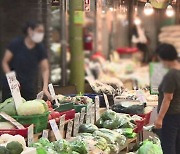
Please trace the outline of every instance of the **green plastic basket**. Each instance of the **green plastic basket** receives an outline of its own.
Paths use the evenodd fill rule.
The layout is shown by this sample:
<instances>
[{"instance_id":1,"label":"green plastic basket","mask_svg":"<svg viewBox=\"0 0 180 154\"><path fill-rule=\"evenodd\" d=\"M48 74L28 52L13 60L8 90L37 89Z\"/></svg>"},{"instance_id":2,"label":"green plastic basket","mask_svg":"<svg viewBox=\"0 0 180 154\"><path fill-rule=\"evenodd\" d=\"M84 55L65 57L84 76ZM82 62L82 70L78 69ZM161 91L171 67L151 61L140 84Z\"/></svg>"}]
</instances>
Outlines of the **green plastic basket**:
<instances>
[{"instance_id":1,"label":"green plastic basket","mask_svg":"<svg viewBox=\"0 0 180 154\"><path fill-rule=\"evenodd\" d=\"M84 106L86 109L87 112L87 105L74 105L74 108L76 112L77 114L77 112L81 112L81 110Z\"/></svg>"},{"instance_id":2,"label":"green plastic basket","mask_svg":"<svg viewBox=\"0 0 180 154\"><path fill-rule=\"evenodd\" d=\"M43 131L43 130L47 128L48 120L48 118L49 112L46 112L46 113L38 115L28 116L13 116L14 119L23 125L29 125L34 124L35 128L34 126L34 133L39 133Z\"/></svg>"},{"instance_id":3,"label":"green plastic basket","mask_svg":"<svg viewBox=\"0 0 180 154\"><path fill-rule=\"evenodd\" d=\"M60 112L69 111L67 110L71 110L75 107L73 107L73 103L61 103L59 107L55 109L56 111Z\"/></svg>"}]
</instances>

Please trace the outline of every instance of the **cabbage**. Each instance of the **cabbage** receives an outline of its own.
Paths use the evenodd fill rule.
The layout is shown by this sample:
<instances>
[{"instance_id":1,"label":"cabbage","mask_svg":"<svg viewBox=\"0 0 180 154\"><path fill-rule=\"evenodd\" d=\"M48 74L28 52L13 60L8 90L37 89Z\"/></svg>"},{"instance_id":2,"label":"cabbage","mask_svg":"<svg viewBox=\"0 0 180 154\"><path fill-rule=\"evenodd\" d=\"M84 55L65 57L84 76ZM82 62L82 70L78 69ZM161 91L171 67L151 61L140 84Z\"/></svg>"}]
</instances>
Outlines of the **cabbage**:
<instances>
[{"instance_id":1,"label":"cabbage","mask_svg":"<svg viewBox=\"0 0 180 154\"><path fill-rule=\"evenodd\" d=\"M46 112L46 110L42 102L38 100L31 100L33 101L28 101L24 103L20 106L17 108L17 111L18 115L25 116L29 115L33 115L42 114Z\"/></svg>"}]
</instances>

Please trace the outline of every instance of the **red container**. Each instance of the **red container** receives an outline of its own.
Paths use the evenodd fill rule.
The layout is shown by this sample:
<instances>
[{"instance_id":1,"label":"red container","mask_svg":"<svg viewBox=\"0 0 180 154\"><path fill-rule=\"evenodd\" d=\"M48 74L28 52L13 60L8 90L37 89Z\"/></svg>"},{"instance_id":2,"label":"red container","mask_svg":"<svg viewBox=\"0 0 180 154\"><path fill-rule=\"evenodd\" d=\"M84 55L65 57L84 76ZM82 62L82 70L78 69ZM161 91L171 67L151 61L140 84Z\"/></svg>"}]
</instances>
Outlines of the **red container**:
<instances>
[{"instance_id":1,"label":"red container","mask_svg":"<svg viewBox=\"0 0 180 154\"><path fill-rule=\"evenodd\" d=\"M136 48L132 48L126 47L124 48L117 48L117 52L120 54L130 54L135 53L139 50Z\"/></svg>"},{"instance_id":2,"label":"red container","mask_svg":"<svg viewBox=\"0 0 180 154\"><path fill-rule=\"evenodd\" d=\"M71 110L62 112L58 112L60 113L60 116L65 115L65 120L68 120L76 118L75 117L75 113L76 113L74 109Z\"/></svg>"},{"instance_id":3,"label":"red container","mask_svg":"<svg viewBox=\"0 0 180 154\"><path fill-rule=\"evenodd\" d=\"M145 119L144 124L144 125L148 125L149 124L152 111L150 112L145 114L137 115Z\"/></svg>"},{"instance_id":4,"label":"red container","mask_svg":"<svg viewBox=\"0 0 180 154\"><path fill-rule=\"evenodd\" d=\"M141 120L135 121L136 125L137 126L134 130L135 133L139 133L143 131L143 127L145 123L145 119Z\"/></svg>"},{"instance_id":5,"label":"red container","mask_svg":"<svg viewBox=\"0 0 180 154\"><path fill-rule=\"evenodd\" d=\"M14 136L15 135L20 135L24 137L25 139L27 137L28 133L28 128L23 128L25 129L1 129L0 131L0 135L5 134L9 134Z\"/></svg>"}]
</instances>

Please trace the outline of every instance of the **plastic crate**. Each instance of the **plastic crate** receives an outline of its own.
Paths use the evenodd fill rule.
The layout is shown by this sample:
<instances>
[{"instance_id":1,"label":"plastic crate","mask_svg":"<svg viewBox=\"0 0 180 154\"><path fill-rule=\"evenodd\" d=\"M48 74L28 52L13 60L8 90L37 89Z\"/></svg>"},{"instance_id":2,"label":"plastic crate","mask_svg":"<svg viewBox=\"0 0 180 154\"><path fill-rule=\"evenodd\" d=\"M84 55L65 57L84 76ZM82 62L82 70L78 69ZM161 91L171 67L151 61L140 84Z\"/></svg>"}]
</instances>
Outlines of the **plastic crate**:
<instances>
[{"instance_id":1,"label":"plastic crate","mask_svg":"<svg viewBox=\"0 0 180 154\"><path fill-rule=\"evenodd\" d=\"M61 112L72 110L74 107L73 108L73 103L61 103L59 107L55 109L56 111Z\"/></svg>"},{"instance_id":2,"label":"plastic crate","mask_svg":"<svg viewBox=\"0 0 180 154\"><path fill-rule=\"evenodd\" d=\"M76 113L74 109L71 110L63 112L60 112L60 116L65 115L65 120L68 120L76 118L75 117L75 113Z\"/></svg>"},{"instance_id":3,"label":"plastic crate","mask_svg":"<svg viewBox=\"0 0 180 154\"><path fill-rule=\"evenodd\" d=\"M28 133L28 128L23 128L25 129L1 129L0 131L0 135L5 134L9 134L14 136L15 135L20 135L24 137L25 139L27 137Z\"/></svg>"},{"instance_id":4,"label":"plastic crate","mask_svg":"<svg viewBox=\"0 0 180 154\"><path fill-rule=\"evenodd\" d=\"M48 120L48 118L49 112L39 115L27 116L13 116L14 119L23 125L29 125L34 124L34 133L39 133L43 131L43 130L47 128Z\"/></svg>"},{"instance_id":5,"label":"plastic crate","mask_svg":"<svg viewBox=\"0 0 180 154\"><path fill-rule=\"evenodd\" d=\"M81 109L85 107L86 111L87 111L87 105L74 105L74 110L75 108L76 113L79 112L81 112Z\"/></svg>"},{"instance_id":6,"label":"plastic crate","mask_svg":"<svg viewBox=\"0 0 180 154\"><path fill-rule=\"evenodd\" d=\"M141 120L135 121L136 125L136 128L134 130L135 133L139 133L143 131L143 127L145 123L145 119Z\"/></svg>"}]
</instances>

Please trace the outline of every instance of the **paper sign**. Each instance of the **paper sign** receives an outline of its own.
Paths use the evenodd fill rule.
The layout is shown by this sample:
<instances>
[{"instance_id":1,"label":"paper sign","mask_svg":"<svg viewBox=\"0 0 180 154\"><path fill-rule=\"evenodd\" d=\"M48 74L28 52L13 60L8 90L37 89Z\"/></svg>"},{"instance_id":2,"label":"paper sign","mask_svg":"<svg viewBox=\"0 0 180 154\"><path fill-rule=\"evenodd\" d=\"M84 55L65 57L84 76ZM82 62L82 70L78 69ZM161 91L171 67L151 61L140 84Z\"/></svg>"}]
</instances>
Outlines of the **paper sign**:
<instances>
[{"instance_id":1,"label":"paper sign","mask_svg":"<svg viewBox=\"0 0 180 154\"><path fill-rule=\"evenodd\" d=\"M95 96L95 112L96 116L95 117L96 121L100 118L99 107L100 109L99 96Z\"/></svg>"},{"instance_id":2,"label":"paper sign","mask_svg":"<svg viewBox=\"0 0 180 154\"><path fill-rule=\"evenodd\" d=\"M68 123L66 137L67 139L71 138L72 133L73 121L71 119Z\"/></svg>"},{"instance_id":3,"label":"paper sign","mask_svg":"<svg viewBox=\"0 0 180 154\"><path fill-rule=\"evenodd\" d=\"M87 106L86 119L86 124L92 123L91 122L91 104L88 104Z\"/></svg>"},{"instance_id":4,"label":"paper sign","mask_svg":"<svg viewBox=\"0 0 180 154\"><path fill-rule=\"evenodd\" d=\"M50 93L52 97L55 101L56 105L59 106L58 100L57 100L54 88L52 84L50 84L48 85Z\"/></svg>"},{"instance_id":5,"label":"paper sign","mask_svg":"<svg viewBox=\"0 0 180 154\"><path fill-rule=\"evenodd\" d=\"M143 104L143 103L147 103L146 97L145 96L142 90L137 90L136 93L137 96L139 101Z\"/></svg>"},{"instance_id":6,"label":"paper sign","mask_svg":"<svg viewBox=\"0 0 180 154\"><path fill-rule=\"evenodd\" d=\"M81 110L80 121L80 125L84 123L84 120L86 112L86 108L84 106Z\"/></svg>"},{"instance_id":7,"label":"paper sign","mask_svg":"<svg viewBox=\"0 0 180 154\"><path fill-rule=\"evenodd\" d=\"M1 112L0 111L0 115L5 119L14 125L19 129L24 129L25 127L21 124L18 122L13 118L5 113Z\"/></svg>"},{"instance_id":8,"label":"paper sign","mask_svg":"<svg viewBox=\"0 0 180 154\"><path fill-rule=\"evenodd\" d=\"M18 106L22 103L22 98L20 92L19 86L19 82L17 81L15 72L13 71L11 72L6 74L6 76L10 89L11 93L15 103L16 108L17 110Z\"/></svg>"},{"instance_id":9,"label":"paper sign","mask_svg":"<svg viewBox=\"0 0 180 154\"><path fill-rule=\"evenodd\" d=\"M73 134L74 138L78 133L79 129L80 124L79 126L80 122L80 113L76 113L75 115L74 122Z\"/></svg>"},{"instance_id":10,"label":"paper sign","mask_svg":"<svg viewBox=\"0 0 180 154\"><path fill-rule=\"evenodd\" d=\"M42 90L41 93L40 91L37 95L37 98L35 99L43 99L44 94Z\"/></svg>"},{"instance_id":11,"label":"paper sign","mask_svg":"<svg viewBox=\"0 0 180 154\"><path fill-rule=\"evenodd\" d=\"M90 0L84 0L84 11L86 12L90 12Z\"/></svg>"},{"instance_id":12,"label":"paper sign","mask_svg":"<svg viewBox=\"0 0 180 154\"><path fill-rule=\"evenodd\" d=\"M43 130L42 137L44 138L48 138L49 131L47 130Z\"/></svg>"},{"instance_id":13,"label":"paper sign","mask_svg":"<svg viewBox=\"0 0 180 154\"><path fill-rule=\"evenodd\" d=\"M33 124L29 126L28 129L28 146L29 146L34 143L34 125Z\"/></svg>"},{"instance_id":14,"label":"paper sign","mask_svg":"<svg viewBox=\"0 0 180 154\"><path fill-rule=\"evenodd\" d=\"M56 140L58 140L62 139L62 137L59 130L56 122L55 123L55 119L51 119L53 120L49 120L52 130L55 136Z\"/></svg>"},{"instance_id":15,"label":"paper sign","mask_svg":"<svg viewBox=\"0 0 180 154\"><path fill-rule=\"evenodd\" d=\"M109 110L109 102L106 94L103 93L104 98L107 110L108 108Z\"/></svg>"},{"instance_id":16,"label":"paper sign","mask_svg":"<svg viewBox=\"0 0 180 154\"><path fill-rule=\"evenodd\" d=\"M60 121L59 128L60 132L62 135L64 131L65 119L65 115L63 115L60 117Z\"/></svg>"},{"instance_id":17,"label":"paper sign","mask_svg":"<svg viewBox=\"0 0 180 154\"><path fill-rule=\"evenodd\" d=\"M95 105L93 104L91 108L91 123L94 124L95 122Z\"/></svg>"}]
</instances>

